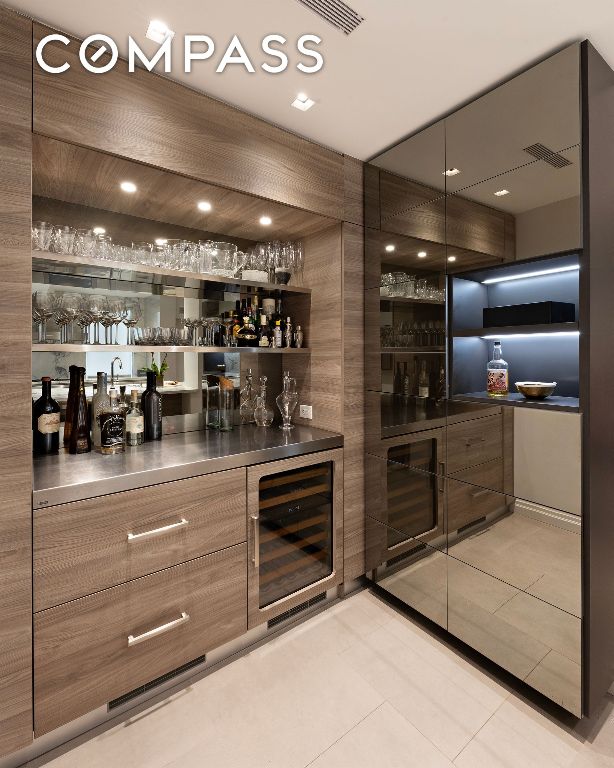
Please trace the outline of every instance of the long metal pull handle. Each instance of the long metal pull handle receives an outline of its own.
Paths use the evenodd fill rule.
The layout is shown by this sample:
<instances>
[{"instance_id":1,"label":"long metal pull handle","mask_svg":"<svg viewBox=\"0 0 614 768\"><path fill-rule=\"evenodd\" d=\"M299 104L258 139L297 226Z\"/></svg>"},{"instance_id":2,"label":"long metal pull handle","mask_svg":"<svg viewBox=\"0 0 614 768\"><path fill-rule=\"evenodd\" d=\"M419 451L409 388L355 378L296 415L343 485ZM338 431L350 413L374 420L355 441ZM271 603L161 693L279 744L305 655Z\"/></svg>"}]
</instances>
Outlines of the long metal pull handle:
<instances>
[{"instance_id":1,"label":"long metal pull handle","mask_svg":"<svg viewBox=\"0 0 614 768\"><path fill-rule=\"evenodd\" d=\"M252 558L252 562L255 568L259 568L260 543L259 540L259 515L252 515L251 518L253 526L253 534L254 549Z\"/></svg>"},{"instance_id":2,"label":"long metal pull handle","mask_svg":"<svg viewBox=\"0 0 614 768\"><path fill-rule=\"evenodd\" d=\"M190 620L190 616L186 612L182 612L181 617L158 627L136 636L132 635L128 635L128 646L130 647L141 643L163 634L176 628L186 623Z\"/></svg>"},{"instance_id":3,"label":"long metal pull handle","mask_svg":"<svg viewBox=\"0 0 614 768\"><path fill-rule=\"evenodd\" d=\"M490 493L489 489L483 489L472 493L471 495L473 499L476 499Z\"/></svg>"},{"instance_id":4,"label":"long metal pull handle","mask_svg":"<svg viewBox=\"0 0 614 768\"><path fill-rule=\"evenodd\" d=\"M442 494L445 490L445 461L439 461L439 466L438 489Z\"/></svg>"},{"instance_id":5,"label":"long metal pull handle","mask_svg":"<svg viewBox=\"0 0 614 768\"><path fill-rule=\"evenodd\" d=\"M184 517L180 521L148 531L136 534L132 533L127 533L127 540L130 542L141 540L170 532L186 526L190 523Z\"/></svg>"}]
</instances>

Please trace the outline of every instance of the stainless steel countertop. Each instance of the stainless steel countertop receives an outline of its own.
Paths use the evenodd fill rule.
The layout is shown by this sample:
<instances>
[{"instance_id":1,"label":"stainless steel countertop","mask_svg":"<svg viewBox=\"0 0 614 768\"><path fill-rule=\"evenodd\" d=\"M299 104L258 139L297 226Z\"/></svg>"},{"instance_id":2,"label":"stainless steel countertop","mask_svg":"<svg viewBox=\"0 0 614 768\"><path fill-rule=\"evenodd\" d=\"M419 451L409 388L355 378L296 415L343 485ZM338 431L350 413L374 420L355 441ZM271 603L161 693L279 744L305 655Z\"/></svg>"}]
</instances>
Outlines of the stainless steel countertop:
<instances>
[{"instance_id":1,"label":"stainless steel countertop","mask_svg":"<svg viewBox=\"0 0 614 768\"><path fill-rule=\"evenodd\" d=\"M229 433L201 431L165 436L161 442L148 442L139 447L127 448L125 453L111 456L104 456L96 452L75 456L62 452L55 456L35 458L33 464L33 509L60 504L224 470L252 465L343 446L343 435L305 426L296 426L287 434L276 426L261 428L249 425L237 428Z\"/></svg>"}]
</instances>

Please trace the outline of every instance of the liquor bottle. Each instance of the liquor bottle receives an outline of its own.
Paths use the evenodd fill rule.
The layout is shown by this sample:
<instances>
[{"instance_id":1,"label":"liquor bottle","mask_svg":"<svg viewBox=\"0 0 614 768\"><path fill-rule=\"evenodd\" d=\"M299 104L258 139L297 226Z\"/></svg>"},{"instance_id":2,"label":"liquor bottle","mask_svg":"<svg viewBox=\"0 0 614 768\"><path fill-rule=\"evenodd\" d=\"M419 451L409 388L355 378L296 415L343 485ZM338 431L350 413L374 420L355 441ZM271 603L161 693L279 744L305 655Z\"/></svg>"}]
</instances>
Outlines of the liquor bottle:
<instances>
[{"instance_id":1,"label":"liquor bottle","mask_svg":"<svg viewBox=\"0 0 614 768\"><path fill-rule=\"evenodd\" d=\"M275 324L273 331L273 342L272 346L276 348L282 348L282 334L281 321L276 319Z\"/></svg>"},{"instance_id":2,"label":"liquor bottle","mask_svg":"<svg viewBox=\"0 0 614 768\"><path fill-rule=\"evenodd\" d=\"M126 395L126 385L120 385L119 390L119 394L118 403L120 407L123 411L125 416L129 410L130 404Z\"/></svg>"},{"instance_id":3,"label":"liquor bottle","mask_svg":"<svg viewBox=\"0 0 614 768\"><path fill-rule=\"evenodd\" d=\"M90 452L92 447L90 432L90 422L88 412L88 404L85 392L85 367L78 367L79 380L77 395L75 399L73 423L70 435L68 450L70 454L81 454Z\"/></svg>"},{"instance_id":4,"label":"liquor bottle","mask_svg":"<svg viewBox=\"0 0 614 768\"><path fill-rule=\"evenodd\" d=\"M426 365L426 361L422 360L420 365L420 369L418 377L418 399L427 399L429 396L429 378Z\"/></svg>"},{"instance_id":5,"label":"liquor bottle","mask_svg":"<svg viewBox=\"0 0 614 768\"><path fill-rule=\"evenodd\" d=\"M125 452L125 414L118 401L118 394L114 387L109 390L109 405L103 407L98 419L101 437L101 445L100 449L102 454L109 455Z\"/></svg>"},{"instance_id":6,"label":"liquor bottle","mask_svg":"<svg viewBox=\"0 0 614 768\"><path fill-rule=\"evenodd\" d=\"M393 394L402 394L403 390L403 385L404 379L401 370L401 363L397 361L393 381Z\"/></svg>"},{"instance_id":7,"label":"liquor bottle","mask_svg":"<svg viewBox=\"0 0 614 768\"><path fill-rule=\"evenodd\" d=\"M107 389L107 373L98 371L97 374L97 380L96 391L92 398L91 409L92 439L93 447L98 450L101 446L101 439L100 428L98 418L104 408L110 406L110 398Z\"/></svg>"},{"instance_id":8,"label":"liquor bottle","mask_svg":"<svg viewBox=\"0 0 614 768\"><path fill-rule=\"evenodd\" d=\"M44 377L41 379L42 385L42 395L33 405L32 415L33 443L33 454L38 456L59 453L60 407L56 401L51 398L51 377Z\"/></svg>"},{"instance_id":9,"label":"liquor bottle","mask_svg":"<svg viewBox=\"0 0 614 768\"><path fill-rule=\"evenodd\" d=\"M284 343L284 347L288 348L292 347L293 339L293 328L290 317L287 317L284 332L283 330Z\"/></svg>"},{"instance_id":10,"label":"liquor bottle","mask_svg":"<svg viewBox=\"0 0 614 768\"><path fill-rule=\"evenodd\" d=\"M237 346L242 348L249 347L254 347L259 345L258 336L255 331L251 326L248 315L243 316L243 326L238 331L236 335Z\"/></svg>"},{"instance_id":11,"label":"liquor bottle","mask_svg":"<svg viewBox=\"0 0 614 768\"><path fill-rule=\"evenodd\" d=\"M304 334L302 330L300 325L296 325L296 330L294 336L294 346L297 348L302 348L304 341Z\"/></svg>"},{"instance_id":12,"label":"liquor bottle","mask_svg":"<svg viewBox=\"0 0 614 768\"><path fill-rule=\"evenodd\" d=\"M74 418L75 404L78 393L79 379L79 375L78 366L74 365L69 365L69 371L70 379L67 400L64 429L64 436L63 441L65 446L68 446Z\"/></svg>"},{"instance_id":13,"label":"liquor bottle","mask_svg":"<svg viewBox=\"0 0 614 768\"><path fill-rule=\"evenodd\" d=\"M496 397L504 397L508 395L509 389L509 377L508 364L502 357L501 341L495 341L494 346L493 359L487 363L487 392L489 396Z\"/></svg>"},{"instance_id":14,"label":"liquor bottle","mask_svg":"<svg viewBox=\"0 0 614 768\"><path fill-rule=\"evenodd\" d=\"M139 391L132 388L131 393L130 407L126 415L126 444L129 446L136 446L141 445L144 441L144 431L145 427L144 416L138 402Z\"/></svg>"},{"instance_id":15,"label":"liquor bottle","mask_svg":"<svg viewBox=\"0 0 614 768\"><path fill-rule=\"evenodd\" d=\"M162 399L156 388L156 374L152 371L147 371L147 381L146 390L143 392L141 400L141 408L143 412L145 425L144 436L145 441L162 440Z\"/></svg>"},{"instance_id":16,"label":"liquor bottle","mask_svg":"<svg viewBox=\"0 0 614 768\"><path fill-rule=\"evenodd\" d=\"M260 327L258 347L269 347L271 344L270 332L268 326L267 317L263 313L260 318Z\"/></svg>"},{"instance_id":17,"label":"liquor bottle","mask_svg":"<svg viewBox=\"0 0 614 768\"><path fill-rule=\"evenodd\" d=\"M443 364L441 364L437 384L435 395L435 399L438 403L445 399L446 391L446 379L445 368Z\"/></svg>"}]
</instances>

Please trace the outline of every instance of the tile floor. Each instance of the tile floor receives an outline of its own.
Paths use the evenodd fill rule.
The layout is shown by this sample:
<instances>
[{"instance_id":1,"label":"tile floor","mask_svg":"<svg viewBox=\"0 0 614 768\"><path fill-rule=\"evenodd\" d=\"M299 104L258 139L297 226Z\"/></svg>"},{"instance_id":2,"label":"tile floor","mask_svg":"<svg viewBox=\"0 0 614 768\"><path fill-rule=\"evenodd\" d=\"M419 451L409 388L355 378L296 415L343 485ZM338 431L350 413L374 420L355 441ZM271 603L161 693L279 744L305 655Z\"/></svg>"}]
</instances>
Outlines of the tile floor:
<instances>
[{"instance_id":1,"label":"tile floor","mask_svg":"<svg viewBox=\"0 0 614 768\"><path fill-rule=\"evenodd\" d=\"M367 590L345 599L163 701L49 761L50 755L28 763L28 768L225 768L447 768L614 768L614 696L606 696L600 716L578 723L567 717L560 720L433 635L419 623L399 613Z\"/></svg>"}]
</instances>

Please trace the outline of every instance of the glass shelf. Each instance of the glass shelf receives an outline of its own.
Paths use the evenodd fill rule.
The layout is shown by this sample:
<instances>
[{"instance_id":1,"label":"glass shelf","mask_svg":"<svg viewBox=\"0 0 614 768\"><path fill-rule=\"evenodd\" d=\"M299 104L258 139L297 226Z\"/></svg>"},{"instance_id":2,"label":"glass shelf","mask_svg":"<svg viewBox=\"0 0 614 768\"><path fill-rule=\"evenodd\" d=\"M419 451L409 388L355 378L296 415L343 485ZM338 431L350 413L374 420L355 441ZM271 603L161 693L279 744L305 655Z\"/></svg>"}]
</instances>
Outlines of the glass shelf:
<instances>
[{"instance_id":1,"label":"glass shelf","mask_svg":"<svg viewBox=\"0 0 614 768\"><path fill-rule=\"evenodd\" d=\"M271 354L310 354L310 348L295 348L235 347L176 346L95 344L55 344L32 344L32 352L63 352L72 353L95 352L131 352L136 354L142 352L181 353L204 354L208 353Z\"/></svg>"}]
</instances>

